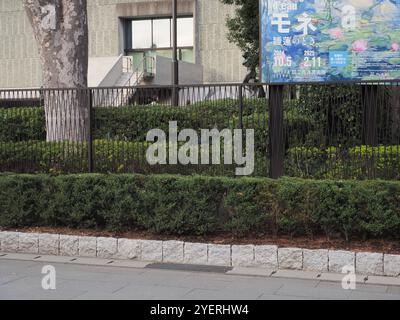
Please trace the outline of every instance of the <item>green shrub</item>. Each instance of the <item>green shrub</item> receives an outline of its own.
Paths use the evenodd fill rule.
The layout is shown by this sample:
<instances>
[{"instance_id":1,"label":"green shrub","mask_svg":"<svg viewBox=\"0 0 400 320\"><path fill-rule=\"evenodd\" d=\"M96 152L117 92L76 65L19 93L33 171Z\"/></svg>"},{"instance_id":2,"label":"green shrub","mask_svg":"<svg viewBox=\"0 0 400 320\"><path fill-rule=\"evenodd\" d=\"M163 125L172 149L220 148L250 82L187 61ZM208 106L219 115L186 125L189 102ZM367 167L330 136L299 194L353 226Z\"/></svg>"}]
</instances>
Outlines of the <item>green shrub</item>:
<instances>
[{"instance_id":1,"label":"green shrub","mask_svg":"<svg viewBox=\"0 0 400 320\"><path fill-rule=\"evenodd\" d=\"M397 145L387 146L378 146L374 147L368 146L362 146L354 147L349 149L349 160L346 164L349 171L354 172L352 177L357 178L368 176L374 176L382 178L395 179L400 179L400 146Z\"/></svg>"},{"instance_id":2,"label":"green shrub","mask_svg":"<svg viewBox=\"0 0 400 320\"><path fill-rule=\"evenodd\" d=\"M219 222L219 218L217 214L221 201L225 189L220 179L206 179L198 177L188 178L165 177L161 176L150 179L145 179L141 193L142 211L138 220L139 225L147 230L159 233L188 234L193 234L200 235L214 233L221 230L222 226Z\"/></svg>"},{"instance_id":3,"label":"green shrub","mask_svg":"<svg viewBox=\"0 0 400 320\"><path fill-rule=\"evenodd\" d=\"M281 232L300 235L304 234L313 235L323 233L330 237L339 233L345 239L387 236L397 237L396 232L400 226L400 214L399 199L400 186L399 182L369 181L358 182L352 181L329 181L295 180L286 178L279 183L278 198L283 199L283 205L281 218L278 223L282 228Z\"/></svg>"},{"instance_id":4,"label":"green shrub","mask_svg":"<svg viewBox=\"0 0 400 320\"><path fill-rule=\"evenodd\" d=\"M44 108L0 108L0 141L13 141L36 140L45 140L46 136L45 121L45 115Z\"/></svg>"},{"instance_id":5,"label":"green shrub","mask_svg":"<svg viewBox=\"0 0 400 320\"><path fill-rule=\"evenodd\" d=\"M223 219L225 222L225 230L236 235L244 236L252 233L261 234L276 234L276 227L274 224L274 206L276 190L276 183L269 179L267 183L262 181L246 178L241 179L226 181L227 192L224 201L224 210L226 215Z\"/></svg>"},{"instance_id":6,"label":"green shrub","mask_svg":"<svg viewBox=\"0 0 400 320\"><path fill-rule=\"evenodd\" d=\"M29 173L73 173L88 172L88 154L87 143L65 142L25 141L21 142L0 142L0 172L15 171ZM101 173L172 173L187 175L196 174L211 175L234 176L237 165L227 165L223 164L217 165L153 165L149 165L146 158L146 153L150 143L144 142L135 142L108 140L93 140L93 153L94 171ZM254 176L266 176L268 172L268 160L265 153L255 152L255 169ZM223 148L221 148L221 160L223 157Z\"/></svg>"},{"instance_id":7,"label":"green shrub","mask_svg":"<svg viewBox=\"0 0 400 320\"><path fill-rule=\"evenodd\" d=\"M332 179L336 178L357 179L373 178L390 179L400 179L400 146L380 146L374 147L362 145L362 146L353 147L348 149L344 148L332 147L324 149L309 147L295 147L288 150L285 159L285 175L306 178L313 178Z\"/></svg>"},{"instance_id":8,"label":"green shrub","mask_svg":"<svg viewBox=\"0 0 400 320\"><path fill-rule=\"evenodd\" d=\"M113 107L107 108L94 108L93 135L94 139L109 139L135 141L144 141L149 130L159 128L168 131L168 121L178 121L179 128L206 129L216 128L220 129L233 127L237 128L240 111L238 100L230 99L207 101L185 106L177 107L158 105L148 105L130 106L118 108ZM45 140L46 136L44 108L0 108L0 141ZM244 99L243 116L251 115L264 111L266 107L265 100L261 99Z\"/></svg>"},{"instance_id":9,"label":"green shrub","mask_svg":"<svg viewBox=\"0 0 400 320\"><path fill-rule=\"evenodd\" d=\"M297 109L300 109L309 116L311 126L308 131L306 137L308 144L313 146L322 144L329 145L343 145L350 146L362 143L362 131L363 117L361 95L361 86L357 84L342 85L344 86L326 85L315 85L301 86L300 91L300 98L297 102Z\"/></svg>"},{"instance_id":10,"label":"green shrub","mask_svg":"<svg viewBox=\"0 0 400 320\"><path fill-rule=\"evenodd\" d=\"M198 128L205 119L200 119L195 117L185 107L181 108L176 107L156 106L147 107L139 106L116 108L96 108L95 112L94 133L93 135L95 139L110 139L134 141L145 141L147 132L153 129L161 129L168 133L169 121L177 121L180 128L185 128L189 127Z\"/></svg>"},{"instance_id":11,"label":"green shrub","mask_svg":"<svg viewBox=\"0 0 400 320\"><path fill-rule=\"evenodd\" d=\"M211 129L240 128L240 110L238 100L226 99L225 100L207 101L186 106L177 107L157 105L141 106L130 106L118 108L94 108L93 135L94 139L107 139L131 141L144 141L149 130L158 128L167 132L169 121L177 121L180 129L186 128L195 129ZM16 141L45 140L46 134L44 108L10 108L8 109L0 109L0 141ZM265 145L268 125L267 103L266 99L244 99L242 118L244 129L256 129L256 136L262 146ZM287 112L287 121L290 128L300 127L303 122L307 120L304 116L292 110Z\"/></svg>"},{"instance_id":12,"label":"green shrub","mask_svg":"<svg viewBox=\"0 0 400 320\"><path fill-rule=\"evenodd\" d=\"M324 179L362 179L371 178L400 179L400 146L382 146L376 147L361 146L347 149L332 147L325 149L305 147L290 148L284 157L285 175L294 177ZM0 142L0 172L11 171L43 173L51 172L58 173L76 173L88 171L88 152L86 143L32 141L16 142ZM147 163L146 154L149 143L145 142L134 142L110 140L94 140L93 147L94 171L102 173L176 173L186 175L196 174L211 175L234 176L236 165L161 165L151 166ZM256 144L255 161L255 171L253 176L267 176L269 171L269 159L265 148L258 148ZM221 157L223 157L223 149L221 149Z\"/></svg>"},{"instance_id":13,"label":"green shrub","mask_svg":"<svg viewBox=\"0 0 400 320\"><path fill-rule=\"evenodd\" d=\"M318 178L324 177L328 169L327 168L328 159L330 154L328 151L313 147L296 147L288 149L285 159L285 175L291 176L305 178L311 177Z\"/></svg>"},{"instance_id":14,"label":"green shrub","mask_svg":"<svg viewBox=\"0 0 400 320\"><path fill-rule=\"evenodd\" d=\"M192 177L161 175L144 176L138 175L73 175L65 176L0 174L0 227L55 227L90 228L120 232L135 230L146 230L160 234L183 235L210 235L222 232L234 236L259 235L310 236L324 235L346 239L383 238L400 239L400 182L372 181L319 181L288 178L274 181L269 179L251 178L238 179L215 177L196 176Z\"/></svg>"},{"instance_id":15,"label":"green shrub","mask_svg":"<svg viewBox=\"0 0 400 320\"><path fill-rule=\"evenodd\" d=\"M28 224L38 226L63 226L75 228L99 228L114 231L134 230L138 229L161 233L180 234L205 234L215 232L222 228L215 213L218 209L224 190L222 180L210 178L190 178L159 176L148 177L119 175L115 176L107 176L93 175L48 177L39 175L33 176L22 175L18 176L2 175L0 179L1 190L0 195L0 226L23 226ZM18 195L20 191L24 191L24 196ZM10 198L6 196L6 192L11 192Z\"/></svg>"},{"instance_id":16,"label":"green shrub","mask_svg":"<svg viewBox=\"0 0 400 320\"><path fill-rule=\"evenodd\" d=\"M88 170L88 154L87 143L67 142L26 141L17 143L13 142L3 143L0 142L0 170L4 172L16 169L25 172L80 172ZM144 161L144 153L147 146L146 143L103 140L95 140L93 143L94 159L97 169L101 172L124 172L128 170L132 170L131 172Z\"/></svg>"}]
</instances>

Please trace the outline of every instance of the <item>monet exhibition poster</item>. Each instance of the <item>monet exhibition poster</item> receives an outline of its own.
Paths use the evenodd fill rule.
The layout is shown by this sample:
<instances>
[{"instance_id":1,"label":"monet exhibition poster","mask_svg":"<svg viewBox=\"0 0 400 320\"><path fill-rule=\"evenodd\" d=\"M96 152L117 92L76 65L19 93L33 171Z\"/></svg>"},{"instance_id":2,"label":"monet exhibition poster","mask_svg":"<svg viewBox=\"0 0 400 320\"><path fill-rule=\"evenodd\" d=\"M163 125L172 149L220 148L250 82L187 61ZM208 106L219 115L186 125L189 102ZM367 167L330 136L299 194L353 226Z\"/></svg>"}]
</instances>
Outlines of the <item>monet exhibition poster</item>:
<instances>
[{"instance_id":1,"label":"monet exhibition poster","mask_svg":"<svg viewBox=\"0 0 400 320\"><path fill-rule=\"evenodd\" d=\"M260 0L261 8L261 69L263 82L272 82L277 83L338 81L355 80L363 81L372 80L387 80L400 79L400 0Z\"/></svg>"}]
</instances>

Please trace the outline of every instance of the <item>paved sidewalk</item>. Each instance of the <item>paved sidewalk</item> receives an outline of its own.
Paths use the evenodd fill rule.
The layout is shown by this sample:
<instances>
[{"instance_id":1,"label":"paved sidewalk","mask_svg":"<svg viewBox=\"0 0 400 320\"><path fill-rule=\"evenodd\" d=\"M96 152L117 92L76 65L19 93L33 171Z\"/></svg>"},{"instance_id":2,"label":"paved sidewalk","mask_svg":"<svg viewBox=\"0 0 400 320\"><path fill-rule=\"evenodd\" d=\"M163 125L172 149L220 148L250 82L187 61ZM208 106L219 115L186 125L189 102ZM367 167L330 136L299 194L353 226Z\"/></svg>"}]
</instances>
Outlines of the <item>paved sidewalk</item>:
<instances>
[{"instance_id":1,"label":"paved sidewalk","mask_svg":"<svg viewBox=\"0 0 400 320\"><path fill-rule=\"evenodd\" d=\"M5 260L0 259L0 299L90 299L155 300L200 300L227 299L237 300L301 299L389 299L400 300L400 286L394 286L363 284L357 284L357 289L353 291L346 291L341 288L341 283L337 282L266 277L231 275L220 273L183 271L140 268L127 268L119 267L37 262L31 261ZM42 278L42 267L50 264L56 268L56 290L44 291L41 286Z\"/></svg>"}]
</instances>

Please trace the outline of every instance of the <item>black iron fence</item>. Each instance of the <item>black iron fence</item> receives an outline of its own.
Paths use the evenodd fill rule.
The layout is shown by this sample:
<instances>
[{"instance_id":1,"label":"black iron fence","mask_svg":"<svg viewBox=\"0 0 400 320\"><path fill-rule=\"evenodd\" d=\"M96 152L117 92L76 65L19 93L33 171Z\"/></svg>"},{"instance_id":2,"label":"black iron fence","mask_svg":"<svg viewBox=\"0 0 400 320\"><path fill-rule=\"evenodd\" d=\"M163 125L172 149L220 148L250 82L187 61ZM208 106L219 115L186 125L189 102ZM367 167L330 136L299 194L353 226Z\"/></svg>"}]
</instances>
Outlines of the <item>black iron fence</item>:
<instances>
[{"instance_id":1,"label":"black iron fence","mask_svg":"<svg viewBox=\"0 0 400 320\"><path fill-rule=\"evenodd\" d=\"M226 153L222 146L219 162L212 164L201 161L202 153L190 164L150 164L145 157L151 143L146 140L148 132L157 128L162 130L168 135L170 122L177 122L179 133L183 129L194 129L199 134L198 149L190 149L188 153L200 150L201 130L243 129L243 142L245 146L247 129L254 129L254 176L269 176L274 178L284 175L307 178L363 179L368 178L400 179L400 82L382 82L306 84L287 85L238 84L178 86L72 89L0 90L0 172L35 172L73 173L88 172L208 174L206 175L235 175L237 163L224 164ZM174 145L166 145L167 156L175 148L185 147L185 140ZM178 92L179 97L177 105L171 104L173 92Z\"/></svg>"}]
</instances>

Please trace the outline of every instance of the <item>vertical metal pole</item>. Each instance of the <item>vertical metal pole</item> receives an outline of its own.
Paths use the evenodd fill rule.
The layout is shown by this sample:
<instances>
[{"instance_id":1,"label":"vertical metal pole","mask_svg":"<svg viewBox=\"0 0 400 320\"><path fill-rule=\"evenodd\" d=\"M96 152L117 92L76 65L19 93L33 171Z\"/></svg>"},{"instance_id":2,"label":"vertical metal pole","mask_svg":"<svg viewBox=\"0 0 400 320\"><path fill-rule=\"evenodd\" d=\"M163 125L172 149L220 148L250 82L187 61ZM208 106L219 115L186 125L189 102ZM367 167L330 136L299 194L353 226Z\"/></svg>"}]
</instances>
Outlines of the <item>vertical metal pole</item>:
<instances>
[{"instance_id":1,"label":"vertical metal pole","mask_svg":"<svg viewBox=\"0 0 400 320\"><path fill-rule=\"evenodd\" d=\"M243 89L241 83L239 86L239 113L239 123L240 129L244 130L243 129Z\"/></svg>"},{"instance_id":2,"label":"vertical metal pole","mask_svg":"<svg viewBox=\"0 0 400 320\"><path fill-rule=\"evenodd\" d=\"M269 144L270 166L270 177L273 179L278 179L284 175L284 161L285 143L284 139L283 116L283 103L284 85L272 85L269 89Z\"/></svg>"},{"instance_id":3,"label":"vertical metal pole","mask_svg":"<svg viewBox=\"0 0 400 320\"><path fill-rule=\"evenodd\" d=\"M177 106L179 101L178 96L178 90L177 86L179 83L179 69L178 54L177 31L177 16L178 12L177 5L177 0L172 0L172 39L173 45L172 60L172 83L173 87L172 92L172 104L173 106Z\"/></svg>"},{"instance_id":4,"label":"vertical metal pole","mask_svg":"<svg viewBox=\"0 0 400 320\"><path fill-rule=\"evenodd\" d=\"M93 137L92 133L93 133L92 117L94 116L93 112L92 101L93 100L92 93L91 89L87 89L88 91L88 98L89 110L88 125L89 129L88 130L88 169L89 173L93 173L94 172L93 163Z\"/></svg>"}]
</instances>

